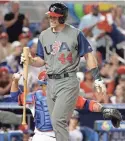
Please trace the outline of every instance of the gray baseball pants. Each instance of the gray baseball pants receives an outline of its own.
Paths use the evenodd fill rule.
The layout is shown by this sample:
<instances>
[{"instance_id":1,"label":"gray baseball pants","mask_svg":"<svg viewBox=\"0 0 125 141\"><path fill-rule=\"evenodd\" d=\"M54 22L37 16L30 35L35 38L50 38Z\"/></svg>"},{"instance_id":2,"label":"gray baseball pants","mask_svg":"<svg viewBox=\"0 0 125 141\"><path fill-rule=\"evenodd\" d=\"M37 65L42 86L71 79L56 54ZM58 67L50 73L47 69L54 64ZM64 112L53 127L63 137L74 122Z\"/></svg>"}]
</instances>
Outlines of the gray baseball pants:
<instances>
[{"instance_id":1,"label":"gray baseball pants","mask_svg":"<svg viewBox=\"0 0 125 141\"><path fill-rule=\"evenodd\" d=\"M52 123L53 128L55 132L56 138L57 141L69 141L68 124L68 122L72 114L75 107L75 106L79 91L79 82L75 73L75 75L68 77L60 79L48 79L47 90L47 102L49 110Z\"/></svg>"}]
</instances>

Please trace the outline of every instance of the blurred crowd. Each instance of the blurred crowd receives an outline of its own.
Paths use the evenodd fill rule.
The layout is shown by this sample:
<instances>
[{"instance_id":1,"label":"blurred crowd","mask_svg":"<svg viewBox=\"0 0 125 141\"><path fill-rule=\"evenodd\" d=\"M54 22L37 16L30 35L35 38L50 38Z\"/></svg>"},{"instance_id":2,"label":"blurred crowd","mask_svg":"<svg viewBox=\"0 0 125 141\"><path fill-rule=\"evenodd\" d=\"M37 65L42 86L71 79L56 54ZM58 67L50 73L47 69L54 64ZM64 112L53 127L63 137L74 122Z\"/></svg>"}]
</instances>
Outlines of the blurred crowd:
<instances>
[{"instance_id":1,"label":"blurred crowd","mask_svg":"<svg viewBox=\"0 0 125 141\"><path fill-rule=\"evenodd\" d=\"M124 8L120 6L113 7L108 11L104 13L100 11L97 4L92 6L92 11L86 15L83 16L77 26L81 30L82 30L84 34L90 43L93 48L93 52L97 58L100 69L100 73L104 80L107 88L107 94L105 95L100 94L100 95L97 94L94 87L94 80L91 74L87 69L86 63L84 57L80 59L79 73L78 71L77 75L80 81L80 95L81 95L88 99L93 99L99 102L104 103L110 103L114 104L121 103L125 103L125 21ZM30 28L30 22L28 16L24 13L20 13L20 3L17 1L9 2L10 8L5 11L3 8L3 12L4 11L1 15L0 20L0 102L11 102L10 94L10 90L12 81L12 77L13 73L20 72L22 71L23 67L20 63L20 57L24 47L29 47L32 56L35 57L36 53L38 39L40 32L48 28L49 26L49 22L47 17L41 17L41 22L37 25L39 25L33 32ZM39 89L39 85L37 83L37 75L44 67L36 68L29 65L28 82L28 91L31 92L35 91ZM69 125L69 129L72 131L76 130L77 124L78 126L78 121L71 121L72 125ZM19 84L22 91L23 91L23 80L20 80ZM73 135L75 133L70 133Z\"/></svg>"},{"instance_id":2,"label":"blurred crowd","mask_svg":"<svg viewBox=\"0 0 125 141\"><path fill-rule=\"evenodd\" d=\"M96 57L97 57L98 62L100 69L100 73L104 80L107 87L107 94L104 96L100 94L100 95L97 94L94 88L94 82L91 74L89 71L85 70L84 71L85 73L82 72L83 70L82 71L83 66L86 66L84 59L84 57L81 61L80 65L82 66L80 68L81 72L78 77L82 78L80 84L81 92L84 91L84 96L87 98L94 99L102 103L110 103L114 104L119 103L124 103L125 91L124 93L125 83L125 69L124 62L125 56L124 52L125 42L125 16L123 12L123 8L121 6L117 6L112 8L108 11L104 13L105 12L100 12L99 9L98 5L93 5L91 13L87 14L88 15L83 16L78 27L78 28L82 30L84 34L92 46Z\"/></svg>"},{"instance_id":3,"label":"blurred crowd","mask_svg":"<svg viewBox=\"0 0 125 141\"><path fill-rule=\"evenodd\" d=\"M80 87L81 89L80 94L89 99L93 99L98 101L102 103L124 103L125 99L124 89L125 85L124 86L125 80L125 65L124 67L125 59L125 27L125 16L123 11L123 7L119 6L115 6L106 12L100 12L97 3L92 8L91 12L87 14L82 17L80 22L77 27L82 30L84 34L90 43L93 48L93 52L97 58L100 69L100 73L102 77L103 77L107 87L107 95L103 96L104 95L97 95L94 86L94 81L91 74L87 69L86 63L84 58L85 57L81 58L78 75L80 79ZM38 39L39 33L49 27L49 22L47 17L41 17L41 22L37 25L39 25L33 32L30 28L30 22L28 18L24 13L20 13L20 3L17 1L9 2L10 7L6 13L4 8L3 16L0 23L0 102L11 102L11 99L9 99L9 93L11 85L12 78L12 74L18 72L22 71L22 64L20 64L20 56L23 50L23 47L29 47L32 56L35 57L36 53ZM36 90L40 88L37 83L37 75L43 68L37 68L30 66L29 65L28 82L29 93ZM20 82L20 89L23 89L23 79Z\"/></svg>"}]
</instances>

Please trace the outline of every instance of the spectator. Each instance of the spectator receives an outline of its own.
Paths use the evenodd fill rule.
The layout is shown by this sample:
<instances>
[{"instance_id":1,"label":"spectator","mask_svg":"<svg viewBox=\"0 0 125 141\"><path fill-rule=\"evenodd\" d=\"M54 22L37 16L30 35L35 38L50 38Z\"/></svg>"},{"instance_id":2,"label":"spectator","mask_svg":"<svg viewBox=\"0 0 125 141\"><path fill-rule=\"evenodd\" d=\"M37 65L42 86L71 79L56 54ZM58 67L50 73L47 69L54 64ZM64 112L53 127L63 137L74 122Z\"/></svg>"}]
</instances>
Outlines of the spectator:
<instances>
[{"instance_id":1,"label":"spectator","mask_svg":"<svg viewBox=\"0 0 125 141\"><path fill-rule=\"evenodd\" d=\"M113 43L112 47L113 46L116 50L116 53L120 56L124 58L123 52L123 48L125 44L125 35L123 35L121 31L117 28L117 27L114 23L110 26L112 26L112 31L110 32L105 33L112 39Z\"/></svg>"},{"instance_id":2,"label":"spectator","mask_svg":"<svg viewBox=\"0 0 125 141\"><path fill-rule=\"evenodd\" d=\"M40 25L40 32L46 30L50 25L49 26L49 21L48 17L44 17L41 22Z\"/></svg>"},{"instance_id":3,"label":"spectator","mask_svg":"<svg viewBox=\"0 0 125 141\"><path fill-rule=\"evenodd\" d=\"M82 96L89 99L94 99L98 101L98 102L107 103L108 103L108 95L102 95L101 93L99 96L95 90L94 85L94 81L92 76L90 72L86 72L84 76L84 81L80 82L80 87L83 91L85 94Z\"/></svg>"},{"instance_id":4,"label":"spectator","mask_svg":"<svg viewBox=\"0 0 125 141\"><path fill-rule=\"evenodd\" d=\"M102 76L105 83L107 87L107 94L110 96L112 96L114 92L115 86L116 85L115 82L117 71L118 66L119 68L119 62L117 58L117 55L113 55L112 57L111 55L109 62L105 62L100 71L101 76Z\"/></svg>"},{"instance_id":5,"label":"spectator","mask_svg":"<svg viewBox=\"0 0 125 141\"><path fill-rule=\"evenodd\" d=\"M44 17L41 22L39 27L38 28L34 33L34 37L38 37L41 32L45 30L50 26L49 23L48 17Z\"/></svg>"},{"instance_id":6,"label":"spectator","mask_svg":"<svg viewBox=\"0 0 125 141\"><path fill-rule=\"evenodd\" d=\"M86 95L83 97L91 99L95 99L94 96L94 82L93 78L91 74L91 72L86 72L84 75L84 81L81 81L80 84L80 88L84 91Z\"/></svg>"},{"instance_id":7,"label":"spectator","mask_svg":"<svg viewBox=\"0 0 125 141\"><path fill-rule=\"evenodd\" d=\"M12 11L4 16L4 23L9 37L9 41L12 42L18 40L18 36L22 33L22 28L23 26L27 26L28 24L28 20L25 16L24 14L19 13L19 7L20 9L19 5L19 1L12 1L11 4L11 9Z\"/></svg>"},{"instance_id":8,"label":"spectator","mask_svg":"<svg viewBox=\"0 0 125 141\"><path fill-rule=\"evenodd\" d=\"M116 19L116 14L117 16L116 11L116 7L114 7L110 9L110 12L112 16L113 21L117 20Z\"/></svg>"},{"instance_id":9,"label":"spectator","mask_svg":"<svg viewBox=\"0 0 125 141\"><path fill-rule=\"evenodd\" d=\"M11 54L12 50L11 45L8 41L8 37L7 33L3 32L0 34L0 63L1 63L6 60L4 59L9 55Z\"/></svg>"},{"instance_id":10,"label":"spectator","mask_svg":"<svg viewBox=\"0 0 125 141\"><path fill-rule=\"evenodd\" d=\"M33 39L29 41L27 45L30 49L30 52L33 57L37 56L36 55L36 52L37 48L38 38L33 38Z\"/></svg>"},{"instance_id":11,"label":"spectator","mask_svg":"<svg viewBox=\"0 0 125 141\"><path fill-rule=\"evenodd\" d=\"M19 71L22 70L22 66L20 64L20 56L23 50L23 49L20 42L18 41L14 41L12 44L12 54L6 57L6 60L9 67L10 65L10 67L14 74L15 73Z\"/></svg>"},{"instance_id":12,"label":"spectator","mask_svg":"<svg viewBox=\"0 0 125 141\"><path fill-rule=\"evenodd\" d=\"M19 36L19 40L21 44L22 47L26 47L28 42L29 42L29 41L31 37L29 33L21 33Z\"/></svg>"},{"instance_id":13,"label":"spectator","mask_svg":"<svg viewBox=\"0 0 125 141\"><path fill-rule=\"evenodd\" d=\"M114 79L116 75L117 70L119 66L119 64L118 55L116 54L112 54L114 55L110 56L109 61L107 63L107 71L108 75L107 73L107 78Z\"/></svg>"},{"instance_id":14,"label":"spectator","mask_svg":"<svg viewBox=\"0 0 125 141\"><path fill-rule=\"evenodd\" d=\"M79 120L79 113L78 112L74 110L73 114L69 122L69 135L70 141L82 141L83 140L83 136L78 126Z\"/></svg>"},{"instance_id":15,"label":"spectator","mask_svg":"<svg viewBox=\"0 0 125 141\"><path fill-rule=\"evenodd\" d=\"M0 96L2 96L6 95L10 93L11 83L12 80L11 79L8 69L5 67L1 67L0 70Z\"/></svg>"},{"instance_id":16,"label":"spectator","mask_svg":"<svg viewBox=\"0 0 125 141\"><path fill-rule=\"evenodd\" d=\"M118 27L120 27L125 30L125 15L123 13L123 8L121 6L117 6L116 9L116 16L115 14L116 17L115 22Z\"/></svg>"},{"instance_id":17,"label":"spectator","mask_svg":"<svg viewBox=\"0 0 125 141\"><path fill-rule=\"evenodd\" d=\"M109 36L112 41L112 45L109 45L114 48L115 48L117 54L122 57L124 58L123 53L123 49L125 45L125 36L119 29L115 23L114 19L115 20L114 14L116 13L113 12L111 12L116 10L113 10L109 13L105 14L105 20L98 23L97 24L98 28L102 30L103 30L103 35L105 35Z\"/></svg>"},{"instance_id":18,"label":"spectator","mask_svg":"<svg viewBox=\"0 0 125 141\"><path fill-rule=\"evenodd\" d=\"M29 75L30 83L30 87L32 87L32 84L36 83L38 78L37 78L36 74L37 74L43 70L44 68L45 67L36 68L38 67L29 66ZM31 55L33 56L31 57L35 57L36 55L37 46L38 38L34 38L28 42L27 46L29 47Z\"/></svg>"},{"instance_id":19,"label":"spectator","mask_svg":"<svg viewBox=\"0 0 125 141\"><path fill-rule=\"evenodd\" d=\"M125 88L125 74L123 74L119 76L118 83L119 84Z\"/></svg>"},{"instance_id":20,"label":"spectator","mask_svg":"<svg viewBox=\"0 0 125 141\"><path fill-rule=\"evenodd\" d=\"M4 28L2 23L0 21L0 35L4 30Z\"/></svg>"},{"instance_id":21,"label":"spectator","mask_svg":"<svg viewBox=\"0 0 125 141\"><path fill-rule=\"evenodd\" d=\"M96 46L98 51L101 52L102 56L103 54L102 58L105 59L106 49L105 50L106 42L103 34L103 30L99 29L97 25L97 23L101 21L102 19L103 21L104 16L102 16L102 15L99 11L99 6L97 5L93 5L92 9L92 13L88 14L84 16L83 17L81 20L80 24L79 25L79 29L83 31L85 36L87 37L91 35L89 34L92 33L91 37L93 37L93 39L97 42Z\"/></svg>"},{"instance_id":22,"label":"spectator","mask_svg":"<svg viewBox=\"0 0 125 141\"><path fill-rule=\"evenodd\" d=\"M119 76L123 74L125 74L125 65L120 65L117 70L118 77Z\"/></svg>"},{"instance_id":23,"label":"spectator","mask_svg":"<svg viewBox=\"0 0 125 141\"><path fill-rule=\"evenodd\" d=\"M125 103L125 87L123 87L123 86L119 84L120 85L117 85L115 92L115 96L112 96L110 99L113 105L114 104L121 103Z\"/></svg>"}]
</instances>

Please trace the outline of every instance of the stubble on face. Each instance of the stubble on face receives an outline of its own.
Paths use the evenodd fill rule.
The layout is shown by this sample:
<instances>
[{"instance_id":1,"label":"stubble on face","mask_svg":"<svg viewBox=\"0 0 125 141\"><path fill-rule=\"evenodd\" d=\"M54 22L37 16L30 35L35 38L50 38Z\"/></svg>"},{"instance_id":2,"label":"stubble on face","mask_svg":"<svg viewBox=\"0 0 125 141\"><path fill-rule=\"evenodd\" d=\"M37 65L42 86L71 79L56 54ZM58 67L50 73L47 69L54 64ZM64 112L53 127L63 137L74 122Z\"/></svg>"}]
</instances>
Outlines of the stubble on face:
<instances>
[{"instance_id":1,"label":"stubble on face","mask_svg":"<svg viewBox=\"0 0 125 141\"><path fill-rule=\"evenodd\" d=\"M50 23L50 27L55 28L59 26L60 25L58 19L59 18L54 17L50 17L50 21L49 19Z\"/></svg>"}]
</instances>

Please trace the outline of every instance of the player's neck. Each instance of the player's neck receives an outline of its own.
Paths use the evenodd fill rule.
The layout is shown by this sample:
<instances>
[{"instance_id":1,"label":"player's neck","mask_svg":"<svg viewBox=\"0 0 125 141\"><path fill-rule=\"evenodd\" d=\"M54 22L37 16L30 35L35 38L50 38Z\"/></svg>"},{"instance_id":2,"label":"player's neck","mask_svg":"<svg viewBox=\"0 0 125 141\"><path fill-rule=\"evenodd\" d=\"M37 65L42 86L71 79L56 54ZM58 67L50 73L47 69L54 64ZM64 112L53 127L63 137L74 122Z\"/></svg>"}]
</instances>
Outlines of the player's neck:
<instances>
[{"instance_id":1,"label":"player's neck","mask_svg":"<svg viewBox=\"0 0 125 141\"><path fill-rule=\"evenodd\" d=\"M76 129L76 126L70 125L69 126L69 131L72 131Z\"/></svg>"},{"instance_id":2,"label":"player's neck","mask_svg":"<svg viewBox=\"0 0 125 141\"><path fill-rule=\"evenodd\" d=\"M65 24L60 24L60 25L52 28L52 31L55 32L60 32L65 28Z\"/></svg>"}]
</instances>

